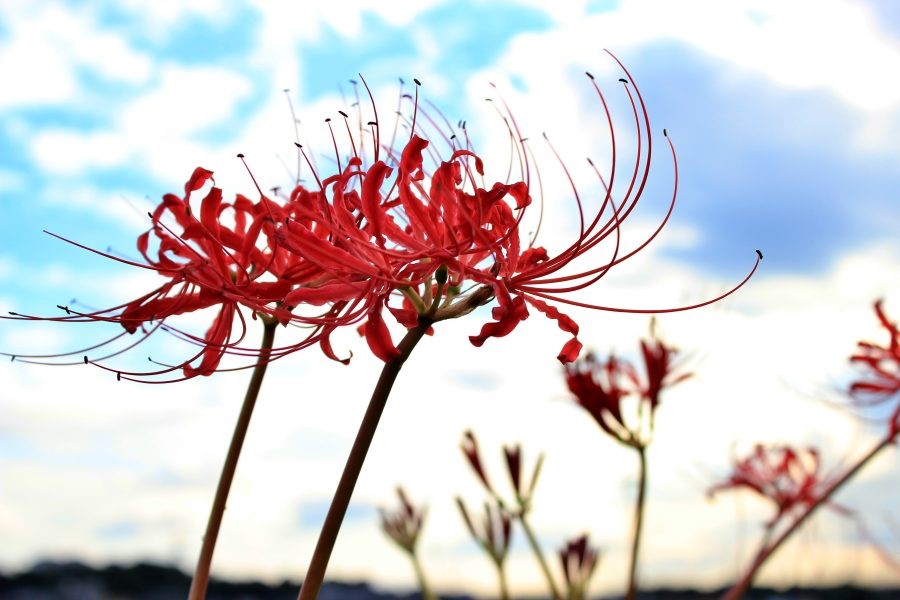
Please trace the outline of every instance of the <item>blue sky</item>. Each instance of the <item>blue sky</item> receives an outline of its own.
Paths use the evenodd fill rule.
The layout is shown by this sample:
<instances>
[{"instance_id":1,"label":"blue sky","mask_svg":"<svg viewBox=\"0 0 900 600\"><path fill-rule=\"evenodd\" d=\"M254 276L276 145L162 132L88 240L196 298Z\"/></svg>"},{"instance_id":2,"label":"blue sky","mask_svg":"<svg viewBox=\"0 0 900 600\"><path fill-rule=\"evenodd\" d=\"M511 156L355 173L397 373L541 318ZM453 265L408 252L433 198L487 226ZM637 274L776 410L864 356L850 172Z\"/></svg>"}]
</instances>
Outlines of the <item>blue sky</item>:
<instances>
[{"instance_id":1,"label":"blue sky","mask_svg":"<svg viewBox=\"0 0 900 600\"><path fill-rule=\"evenodd\" d=\"M767 257L752 284L718 307L660 321L673 342L698 356L699 380L672 397L673 410L660 414L658 473L652 481L659 538L647 546L648 581L719 583L733 576L735 504L702 501L704 480L727 469L728 450L762 441L824 444L835 462L864 448L875 432L832 408L836 388L849 377L845 362L857 339L878 335L870 305L879 296L900 316L900 204L900 14L883 2L685 2L501 2L345 3L303 9L214 0L131 2L42 2L0 7L0 308L46 314L74 298L99 307L135 295L152 280L50 238L43 229L131 256L147 210L166 192L177 192L197 164L213 169L226 194L253 189L235 154L245 152L264 187L289 184L294 138L284 88L300 115L302 136L322 137L322 121L341 107L341 94L361 72L379 97L393 103L398 78L420 78L423 92L452 122L467 118L477 146L505 161L503 132L484 101L492 81L534 139L546 130L582 182L584 155L604 156L600 113L583 71L590 70L621 109L609 48L628 66L647 103L656 136L666 127L677 148L680 183L676 214L661 239L599 293L644 307L707 297L743 278L758 247ZM190 566L242 380L231 375L162 389L119 385L84 369L43 370L12 364L0 370L0 465L0 538L15 540L0 550L0 568L16 568L44 555L76 555L100 562L117 557L153 557ZM464 427L475 427L491 446L518 440L549 453L540 521L548 548L586 528L608 550L596 591L619 590L632 473L628 461L568 406L552 351L560 341L552 326L534 323L512 338L475 351L466 341L478 322L444 327L392 407L334 563L337 575L370 577L387 586L411 586L410 572L376 531L374 506L390 502L397 482L433 505L424 548L440 585L491 593L491 574L467 539L450 500L454 489L478 499L455 448ZM222 574L274 577L301 573L336 472L377 365L363 356L346 371L316 355L272 369L255 427L263 433L247 451L216 565ZM827 548L820 563L838 578L837 564L850 559L863 582L898 581L838 518L822 518L783 560L788 567L766 573L775 582L818 575L795 566L813 546ZM898 493L896 456L873 465L870 477L841 497L880 526ZM590 346L629 352L648 325L644 319L577 313ZM2 323L0 351L74 347L80 332ZM671 167L659 145L644 220L653 223L671 186ZM596 450L603 481L570 473L571 440ZM523 593L539 584L524 547L516 548L512 578ZM563 239L575 216L561 213L548 216L548 236ZM677 555L677 540L696 535L713 551ZM416 397L416 384L447 381L438 401ZM753 532L765 509L746 500L744 529ZM900 541L885 534L878 541L900 555ZM623 518L601 523L596 505ZM547 206L567 196L551 184ZM296 401L292 389L328 399ZM677 438L678 428L691 428L690 441ZM548 183L560 183L549 160ZM536 373L527 386L516 373ZM685 563L704 566L688 577ZM299 475L284 486L284 471Z\"/></svg>"}]
</instances>

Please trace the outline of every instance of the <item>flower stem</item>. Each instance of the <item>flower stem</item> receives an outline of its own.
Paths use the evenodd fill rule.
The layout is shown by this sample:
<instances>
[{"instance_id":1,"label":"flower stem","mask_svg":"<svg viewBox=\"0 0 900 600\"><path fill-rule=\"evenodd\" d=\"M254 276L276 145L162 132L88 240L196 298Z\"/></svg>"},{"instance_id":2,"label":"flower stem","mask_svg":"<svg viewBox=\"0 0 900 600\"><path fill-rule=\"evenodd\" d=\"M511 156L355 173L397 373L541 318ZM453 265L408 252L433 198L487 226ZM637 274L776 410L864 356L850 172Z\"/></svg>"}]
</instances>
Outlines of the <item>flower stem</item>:
<instances>
[{"instance_id":1,"label":"flower stem","mask_svg":"<svg viewBox=\"0 0 900 600\"><path fill-rule=\"evenodd\" d=\"M430 319L420 318L419 325L409 330L398 346L399 354L385 364L375 388L355 439L327 514L307 572L298 595L298 600L315 600L323 582L326 568L357 480L380 418L397 375L413 349L432 324Z\"/></svg>"},{"instance_id":2,"label":"flower stem","mask_svg":"<svg viewBox=\"0 0 900 600\"><path fill-rule=\"evenodd\" d=\"M519 515L519 520L525 533L529 543L539 563L541 569L546 579L551 592L551 597L555 600L562 600L562 597L556 585L533 531L527 521L524 512Z\"/></svg>"},{"instance_id":3,"label":"flower stem","mask_svg":"<svg viewBox=\"0 0 900 600\"><path fill-rule=\"evenodd\" d=\"M643 445L634 446L639 456L639 469L638 492L635 504L634 521L634 526L629 575L628 587L625 597L626 600L635 600L637 592L637 568L642 530L645 499L647 472L646 449Z\"/></svg>"},{"instance_id":4,"label":"flower stem","mask_svg":"<svg viewBox=\"0 0 900 600\"><path fill-rule=\"evenodd\" d=\"M497 567L498 573L500 592L500 600L509 600L510 598L507 580L504 568L503 563L499 561L495 563Z\"/></svg>"},{"instance_id":5,"label":"flower stem","mask_svg":"<svg viewBox=\"0 0 900 600\"><path fill-rule=\"evenodd\" d=\"M761 548L743 577L722 596L721 600L739 600L751 586L756 575L763 564L812 514L818 508L827 502L834 493L858 472L883 449L894 442L894 436L889 434L874 447L856 463L824 490L814 503L810 504L805 511L796 518L775 540Z\"/></svg>"},{"instance_id":6,"label":"flower stem","mask_svg":"<svg viewBox=\"0 0 900 600\"><path fill-rule=\"evenodd\" d=\"M420 593L422 600L437 600L437 596L432 591L427 581L424 571L416 553L411 551L410 555L420 589Z\"/></svg>"},{"instance_id":7,"label":"flower stem","mask_svg":"<svg viewBox=\"0 0 900 600\"><path fill-rule=\"evenodd\" d=\"M218 483L203 539L200 553L187 600L201 600L205 598L209 580L210 570L213 554L231 486L242 447L254 408L269 361L269 355L273 346L275 332L278 321L263 317L263 339L261 344L259 357L253 371L238 418Z\"/></svg>"}]
</instances>

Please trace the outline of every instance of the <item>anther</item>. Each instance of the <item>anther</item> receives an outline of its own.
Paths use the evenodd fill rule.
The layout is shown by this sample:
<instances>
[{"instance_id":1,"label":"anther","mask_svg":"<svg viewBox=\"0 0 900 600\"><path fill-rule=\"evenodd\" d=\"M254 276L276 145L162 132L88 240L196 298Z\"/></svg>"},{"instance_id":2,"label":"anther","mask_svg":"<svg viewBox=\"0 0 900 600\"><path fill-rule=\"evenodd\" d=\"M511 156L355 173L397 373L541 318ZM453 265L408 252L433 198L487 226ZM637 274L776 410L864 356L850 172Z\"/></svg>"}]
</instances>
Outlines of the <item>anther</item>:
<instances>
[{"instance_id":1,"label":"anther","mask_svg":"<svg viewBox=\"0 0 900 600\"><path fill-rule=\"evenodd\" d=\"M339 114L340 114L345 118L349 118L348 115L348 114L341 110L338 110Z\"/></svg>"},{"instance_id":2,"label":"anther","mask_svg":"<svg viewBox=\"0 0 900 600\"><path fill-rule=\"evenodd\" d=\"M592 80L594 80L595 79L593 75L589 72L586 71L585 73L588 78Z\"/></svg>"},{"instance_id":3,"label":"anther","mask_svg":"<svg viewBox=\"0 0 900 600\"><path fill-rule=\"evenodd\" d=\"M10 358L10 362L14 362L17 357L15 356L17 355L11 355Z\"/></svg>"},{"instance_id":4,"label":"anther","mask_svg":"<svg viewBox=\"0 0 900 600\"><path fill-rule=\"evenodd\" d=\"M398 79L401 85L405 85L405 81L402 77L398 77Z\"/></svg>"},{"instance_id":5,"label":"anther","mask_svg":"<svg viewBox=\"0 0 900 600\"><path fill-rule=\"evenodd\" d=\"M624 78L619 78L619 81L626 84L628 83L628 80Z\"/></svg>"},{"instance_id":6,"label":"anther","mask_svg":"<svg viewBox=\"0 0 900 600\"><path fill-rule=\"evenodd\" d=\"M357 85L358 83L357 81L353 79L349 79L349 82L354 85Z\"/></svg>"},{"instance_id":7,"label":"anther","mask_svg":"<svg viewBox=\"0 0 900 600\"><path fill-rule=\"evenodd\" d=\"M326 123L330 123L331 122L331 118L329 117L330 118L326 118L325 121Z\"/></svg>"},{"instance_id":8,"label":"anther","mask_svg":"<svg viewBox=\"0 0 900 600\"><path fill-rule=\"evenodd\" d=\"M84 354L83 359L84 364L89 364L89 361L87 356L85 355Z\"/></svg>"},{"instance_id":9,"label":"anther","mask_svg":"<svg viewBox=\"0 0 900 600\"><path fill-rule=\"evenodd\" d=\"M242 153L238 153L236 156L239 158L243 159L246 156Z\"/></svg>"},{"instance_id":10,"label":"anther","mask_svg":"<svg viewBox=\"0 0 900 600\"><path fill-rule=\"evenodd\" d=\"M378 125L376 121L370 121L366 123L368 124L366 125L372 126L376 126Z\"/></svg>"},{"instance_id":11,"label":"anther","mask_svg":"<svg viewBox=\"0 0 900 600\"><path fill-rule=\"evenodd\" d=\"M117 380L117 381L121 381L121 372L117 372L116 376Z\"/></svg>"},{"instance_id":12,"label":"anther","mask_svg":"<svg viewBox=\"0 0 900 600\"><path fill-rule=\"evenodd\" d=\"M296 142L294 142L295 146L298 148L302 149L303 147L300 143Z\"/></svg>"},{"instance_id":13,"label":"anther","mask_svg":"<svg viewBox=\"0 0 900 600\"><path fill-rule=\"evenodd\" d=\"M288 88L284 88L283 91L285 93L289 93L290 91L290 89Z\"/></svg>"},{"instance_id":14,"label":"anther","mask_svg":"<svg viewBox=\"0 0 900 600\"><path fill-rule=\"evenodd\" d=\"M416 85L419 86L421 85L421 82L416 78L413 79L413 80Z\"/></svg>"},{"instance_id":15,"label":"anther","mask_svg":"<svg viewBox=\"0 0 900 600\"><path fill-rule=\"evenodd\" d=\"M663 130L663 134L666 138L667 136L667 130L665 127Z\"/></svg>"},{"instance_id":16,"label":"anther","mask_svg":"<svg viewBox=\"0 0 900 600\"><path fill-rule=\"evenodd\" d=\"M58 305L57 304L57 308L58 308L65 311L67 315L71 314L71 312L68 306Z\"/></svg>"},{"instance_id":17,"label":"anther","mask_svg":"<svg viewBox=\"0 0 900 600\"><path fill-rule=\"evenodd\" d=\"M760 260L762 260L763 259L763 255L761 251L758 249L757 248L756 252Z\"/></svg>"}]
</instances>

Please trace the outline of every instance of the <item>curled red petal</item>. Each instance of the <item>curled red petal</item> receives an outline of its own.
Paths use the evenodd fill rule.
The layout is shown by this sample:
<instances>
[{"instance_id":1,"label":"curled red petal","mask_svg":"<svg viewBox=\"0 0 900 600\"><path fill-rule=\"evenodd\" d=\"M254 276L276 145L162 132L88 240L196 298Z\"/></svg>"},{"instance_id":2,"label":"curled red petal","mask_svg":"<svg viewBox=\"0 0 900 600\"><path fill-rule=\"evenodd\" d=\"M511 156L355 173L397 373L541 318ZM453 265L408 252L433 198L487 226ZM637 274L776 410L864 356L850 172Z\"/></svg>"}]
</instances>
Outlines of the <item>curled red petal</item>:
<instances>
[{"instance_id":1,"label":"curled red petal","mask_svg":"<svg viewBox=\"0 0 900 600\"><path fill-rule=\"evenodd\" d=\"M387 362L399 355L399 351L393 343L388 329L381 314L382 305L378 304L369 311L368 315L368 319L365 325L364 331L367 343L375 356L384 361Z\"/></svg>"},{"instance_id":2,"label":"curled red petal","mask_svg":"<svg viewBox=\"0 0 900 600\"><path fill-rule=\"evenodd\" d=\"M501 306L495 307L492 314L496 321L487 323L483 325L479 334L474 336L469 337L470 341L475 347L481 347L488 337L502 337L507 335L512 332L519 323L528 317L528 313L523 296L515 296L507 306Z\"/></svg>"},{"instance_id":3,"label":"curled red petal","mask_svg":"<svg viewBox=\"0 0 900 600\"><path fill-rule=\"evenodd\" d=\"M185 192L188 196L192 192L201 188L213 175L214 172L201 167L196 167L189 179L185 184Z\"/></svg>"}]
</instances>

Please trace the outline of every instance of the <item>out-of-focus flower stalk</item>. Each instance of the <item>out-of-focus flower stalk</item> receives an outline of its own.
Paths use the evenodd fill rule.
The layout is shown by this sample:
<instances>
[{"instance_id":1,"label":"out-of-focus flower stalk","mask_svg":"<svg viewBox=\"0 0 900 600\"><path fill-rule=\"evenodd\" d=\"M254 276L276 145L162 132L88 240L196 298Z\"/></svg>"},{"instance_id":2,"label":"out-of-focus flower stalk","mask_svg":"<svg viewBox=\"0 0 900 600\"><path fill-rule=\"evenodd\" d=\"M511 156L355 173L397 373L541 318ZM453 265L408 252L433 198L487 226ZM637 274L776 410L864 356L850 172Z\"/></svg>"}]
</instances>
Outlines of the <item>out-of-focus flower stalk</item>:
<instances>
[{"instance_id":1,"label":"out-of-focus flower stalk","mask_svg":"<svg viewBox=\"0 0 900 600\"><path fill-rule=\"evenodd\" d=\"M233 434L220 477L211 509L198 560L187 600L202 600L206 596L213 554L231 486L243 444L255 405L269 362L269 353L273 346L275 330L279 322L270 317L261 317L264 327L263 337L258 360L251 377Z\"/></svg>"}]
</instances>

